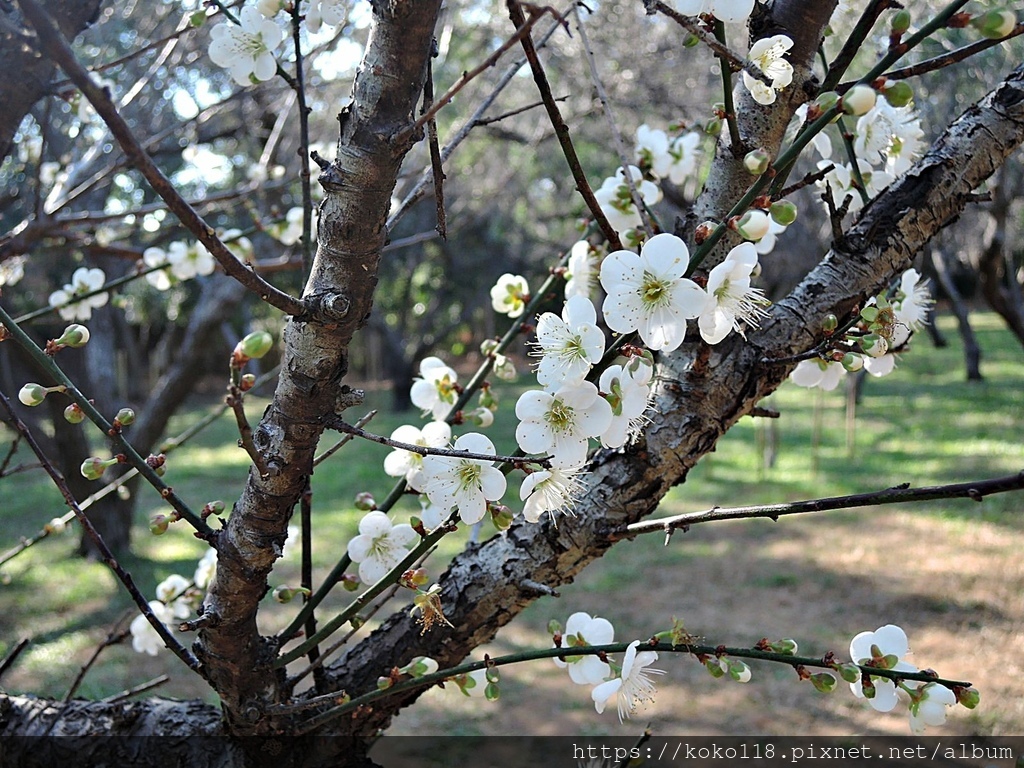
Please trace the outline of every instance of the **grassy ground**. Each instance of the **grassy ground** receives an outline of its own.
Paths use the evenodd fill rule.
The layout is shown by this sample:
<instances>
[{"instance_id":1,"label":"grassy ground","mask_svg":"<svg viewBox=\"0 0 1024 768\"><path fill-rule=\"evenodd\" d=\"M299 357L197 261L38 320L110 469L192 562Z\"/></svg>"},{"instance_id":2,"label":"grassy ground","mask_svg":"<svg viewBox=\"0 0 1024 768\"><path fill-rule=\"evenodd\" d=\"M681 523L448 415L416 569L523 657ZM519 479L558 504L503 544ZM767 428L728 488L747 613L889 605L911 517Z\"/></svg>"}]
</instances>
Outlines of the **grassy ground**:
<instances>
[{"instance_id":1,"label":"grassy ground","mask_svg":"<svg viewBox=\"0 0 1024 768\"><path fill-rule=\"evenodd\" d=\"M542 598L485 650L493 654L550 644L546 623L581 609L613 620L619 639L644 638L681 617L690 631L718 644L749 645L761 637L795 637L808 655L832 649L844 656L851 635L894 621L908 630L917 666L932 667L947 677L973 680L982 693L981 708L955 712L945 733L1024 734L1024 664L1019 657L1024 631L1024 495L1007 494L976 503L950 501L803 516L778 522L742 521L694 527L665 547L659 535L620 544L556 598ZM787 385L770 399L781 420L743 420L663 503L661 513L867 491L906 482L921 485L997 476L1024 469L1024 359L1019 346L992 315L977 315L974 321L984 355L985 382L965 383L960 346L949 321L940 323L954 344L938 351L922 338L890 378L868 381L852 432L847 429L843 392L819 394ZM79 667L130 605L105 567L69 558L74 542L67 536L46 541L4 566L0 600L0 658L22 636L33 643L3 682L7 690L62 696ZM657 702L644 715L659 733L755 734L906 733L906 714L877 715L843 689L826 698L815 693L789 670L758 665L748 686L711 679L701 666L682 656L658 660L668 674L660 680ZM433 690L396 721L393 733L540 734L635 734L637 723L620 726L614 714L594 715L588 690L568 685L565 673L545 661L502 674L502 701L486 707L450 691ZM378 470L386 448L350 445L314 475L315 563L323 574L343 550L359 519L350 501L362 489L383 496L389 487ZM232 422L225 418L170 459L167 479L196 507L213 498L235 499L244 479L246 456L235 446ZM147 493L139 503L136 555L124 562L147 595L169 573L191 574L203 547L180 526L161 538L149 536L144 521L161 506ZM205 695L169 654L150 659L118 646L86 678L81 695L106 696L167 671L175 679L160 690L170 696ZM35 473L5 479L0 494L0 550L61 512L60 497ZM286 624L294 608L273 605L260 615L268 632ZM297 583L297 556L290 553L275 572L273 583ZM198 403L171 426L181 430L210 406ZM386 434L401 420L381 414L370 427ZM465 546L463 538L444 542L443 556ZM512 448L511 438L495 437L499 453ZM371 405L387 406L384 393L371 395ZM774 462L767 466L765 445L774 445ZM491 434L511 421L508 409Z\"/></svg>"}]
</instances>

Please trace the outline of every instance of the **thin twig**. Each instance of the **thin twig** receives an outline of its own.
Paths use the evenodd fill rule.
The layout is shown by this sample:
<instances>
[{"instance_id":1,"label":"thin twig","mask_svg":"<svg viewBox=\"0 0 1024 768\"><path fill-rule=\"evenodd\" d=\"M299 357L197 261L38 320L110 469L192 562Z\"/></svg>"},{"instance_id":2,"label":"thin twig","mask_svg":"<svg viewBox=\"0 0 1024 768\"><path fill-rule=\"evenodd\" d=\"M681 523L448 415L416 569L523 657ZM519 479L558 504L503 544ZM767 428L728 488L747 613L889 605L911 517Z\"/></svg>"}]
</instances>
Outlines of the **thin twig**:
<instances>
[{"instance_id":1,"label":"thin twig","mask_svg":"<svg viewBox=\"0 0 1024 768\"><path fill-rule=\"evenodd\" d=\"M253 441L253 431L247 420L244 409L244 396L240 388L233 384L228 387L228 394L225 399L225 404L233 411L240 436L238 445L246 451L261 477L265 478L269 476L269 468L264 458L256 447Z\"/></svg>"},{"instance_id":2,"label":"thin twig","mask_svg":"<svg viewBox=\"0 0 1024 768\"><path fill-rule=\"evenodd\" d=\"M35 0L20 0L19 4L27 18L36 30L49 56L61 66L69 77L83 93L106 124L130 161L148 181L156 193L166 201L169 208L179 219L206 247L227 273L269 304L292 316L301 316L306 313L302 301L274 287L239 261L217 236L215 230L205 222L178 192L141 146L127 123L118 111L107 92L98 86L78 61L56 23Z\"/></svg>"},{"instance_id":3,"label":"thin twig","mask_svg":"<svg viewBox=\"0 0 1024 768\"><path fill-rule=\"evenodd\" d=\"M28 646L31 642L29 638L22 638L9 652L0 663L0 678L13 666L19 656Z\"/></svg>"},{"instance_id":4,"label":"thin twig","mask_svg":"<svg viewBox=\"0 0 1024 768\"><path fill-rule=\"evenodd\" d=\"M526 35L521 39L522 46L539 92L578 190L613 251L622 249L621 241L602 210L587 179L572 142L569 130L554 99L547 77L530 36ZM505 0L512 21L518 29L526 22L520 3L516 0Z\"/></svg>"},{"instance_id":5,"label":"thin twig","mask_svg":"<svg viewBox=\"0 0 1024 768\"><path fill-rule=\"evenodd\" d=\"M81 509L60 472L51 463L27 427L16 414L6 396L0 391L0 403L7 412L9 424L17 431L22 434L26 442L43 464L47 473L64 498L68 506L72 509L87 535L100 553L103 561L115 574L132 598L136 605L169 649L191 669L201 674L202 667L198 659L178 642L165 625L155 616L147 601L130 576L122 567L89 519Z\"/></svg>"},{"instance_id":6,"label":"thin twig","mask_svg":"<svg viewBox=\"0 0 1024 768\"><path fill-rule=\"evenodd\" d=\"M354 439L354 435L350 434L344 434L334 445L314 458L313 463L314 468L324 461L329 458L347 443ZM361 428L371 421L377 414L378 410L372 410L357 420L354 426Z\"/></svg>"},{"instance_id":7,"label":"thin twig","mask_svg":"<svg viewBox=\"0 0 1024 768\"><path fill-rule=\"evenodd\" d=\"M510 110L493 117L479 119L474 121L474 125L478 127L486 126L526 112L535 108L544 106L544 102L540 100L516 109ZM565 102L569 96L555 98L555 102Z\"/></svg>"},{"instance_id":8,"label":"thin twig","mask_svg":"<svg viewBox=\"0 0 1024 768\"><path fill-rule=\"evenodd\" d=\"M116 703L127 699L131 697L154 689L162 685L170 680L169 676L163 674L146 682L125 690L121 692L105 698L100 701L103 703Z\"/></svg>"},{"instance_id":9,"label":"thin twig","mask_svg":"<svg viewBox=\"0 0 1024 768\"><path fill-rule=\"evenodd\" d=\"M828 67L821 87L822 91L833 90L850 65L874 26L881 13L895 5L894 0L871 0L859 18L857 23L842 47L839 53Z\"/></svg>"},{"instance_id":10,"label":"thin twig","mask_svg":"<svg viewBox=\"0 0 1024 768\"><path fill-rule=\"evenodd\" d=\"M71 701L80 686L83 679L105 649L113 645L119 644L131 634L127 628L120 628L126 617L122 617L117 622L112 630L108 633L106 638L96 647L86 662L80 669L63 700L65 704Z\"/></svg>"},{"instance_id":11,"label":"thin twig","mask_svg":"<svg viewBox=\"0 0 1024 768\"><path fill-rule=\"evenodd\" d=\"M819 499L778 504L727 508L718 508L632 524L619 529L610 536L614 540L633 537L638 534L667 531L706 522L734 519L768 518L774 520L786 515L870 506L954 498L969 498L979 502L987 495L1024 490L1024 470L1015 474L993 479L911 489L904 485L880 491Z\"/></svg>"},{"instance_id":12,"label":"thin twig","mask_svg":"<svg viewBox=\"0 0 1024 768\"><path fill-rule=\"evenodd\" d=\"M301 563L300 584L306 591L304 595L312 594L312 502L313 492L307 476L305 487L300 498L301 535ZM312 611L304 624L305 635L310 636L315 635L317 623L315 615ZM311 665L316 665L321 654L317 644L309 648L308 657ZM322 674L316 674L315 678L317 691L321 690Z\"/></svg>"},{"instance_id":13,"label":"thin twig","mask_svg":"<svg viewBox=\"0 0 1024 768\"><path fill-rule=\"evenodd\" d=\"M726 123L728 127L730 140L730 150L735 158L746 152L740 135L733 97L732 74L727 61L722 55L716 54L720 62L720 68L723 90L723 103ZM724 46L725 40L725 23L716 19L714 29L715 38Z\"/></svg>"},{"instance_id":14,"label":"thin twig","mask_svg":"<svg viewBox=\"0 0 1024 768\"><path fill-rule=\"evenodd\" d=\"M428 143L435 198L436 218L436 232L443 240L447 240L447 228L444 198L444 184L445 176L438 143L438 132L435 118L431 117L426 123ZM425 114L432 107L434 97L432 60L428 58L426 76L424 84L424 92L423 103L421 112Z\"/></svg>"},{"instance_id":15,"label":"thin twig","mask_svg":"<svg viewBox=\"0 0 1024 768\"><path fill-rule=\"evenodd\" d=\"M789 196L795 192L819 181L825 178L836 167L832 162L813 173L809 173L800 180L789 186L782 189L773 199L782 199Z\"/></svg>"}]
</instances>

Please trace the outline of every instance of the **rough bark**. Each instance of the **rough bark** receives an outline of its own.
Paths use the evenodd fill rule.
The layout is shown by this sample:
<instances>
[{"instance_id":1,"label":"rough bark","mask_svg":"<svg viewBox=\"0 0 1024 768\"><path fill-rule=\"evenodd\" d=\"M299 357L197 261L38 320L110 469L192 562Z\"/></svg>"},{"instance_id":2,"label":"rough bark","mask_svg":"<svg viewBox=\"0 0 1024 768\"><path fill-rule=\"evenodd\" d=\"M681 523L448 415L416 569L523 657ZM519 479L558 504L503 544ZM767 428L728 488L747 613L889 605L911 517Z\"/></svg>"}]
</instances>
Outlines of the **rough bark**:
<instances>
[{"instance_id":1,"label":"rough bark","mask_svg":"<svg viewBox=\"0 0 1024 768\"><path fill-rule=\"evenodd\" d=\"M0 51L0 72L17 73L16 77L0 77L0 104L4 105L0 113L0 161L10 153L14 136L23 119L38 99L48 92L49 84L56 67L49 59L42 57L15 32L31 28L25 24L18 7L3 2L0 8ZM65 36L72 39L97 17L102 0L46 0L42 5L58 23Z\"/></svg>"}]
</instances>

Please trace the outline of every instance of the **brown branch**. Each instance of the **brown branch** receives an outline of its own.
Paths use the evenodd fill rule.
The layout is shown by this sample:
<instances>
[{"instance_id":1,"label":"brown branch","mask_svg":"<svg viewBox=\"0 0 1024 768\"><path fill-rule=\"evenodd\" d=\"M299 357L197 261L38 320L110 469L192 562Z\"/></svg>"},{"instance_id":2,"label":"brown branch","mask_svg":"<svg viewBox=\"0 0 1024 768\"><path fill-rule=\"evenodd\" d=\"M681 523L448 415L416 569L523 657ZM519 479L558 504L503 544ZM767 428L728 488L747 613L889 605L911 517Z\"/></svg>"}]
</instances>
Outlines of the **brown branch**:
<instances>
[{"instance_id":1,"label":"brown branch","mask_svg":"<svg viewBox=\"0 0 1024 768\"><path fill-rule=\"evenodd\" d=\"M107 636L94 650L85 664L81 667L64 698L62 702L67 703L71 701L85 676L105 649L113 645L120 644L131 632L127 629L119 629L120 625L125 621L125 617L121 617Z\"/></svg>"},{"instance_id":2,"label":"brown branch","mask_svg":"<svg viewBox=\"0 0 1024 768\"><path fill-rule=\"evenodd\" d=\"M853 30L838 54L829 66L821 88L822 92L833 90L850 65L874 26L881 13L888 9L896 6L895 0L872 0L864 10Z\"/></svg>"},{"instance_id":3,"label":"brown branch","mask_svg":"<svg viewBox=\"0 0 1024 768\"><path fill-rule=\"evenodd\" d=\"M103 703L116 703L131 697L154 689L162 685L170 680L169 676L163 674L155 678L146 682L105 698L100 701Z\"/></svg>"},{"instance_id":4,"label":"brown branch","mask_svg":"<svg viewBox=\"0 0 1024 768\"><path fill-rule=\"evenodd\" d=\"M5 672L13 666L19 656L28 646L31 642L29 638L22 638L9 652L0 663L0 679Z\"/></svg>"},{"instance_id":5,"label":"brown branch","mask_svg":"<svg viewBox=\"0 0 1024 768\"><path fill-rule=\"evenodd\" d=\"M1024 490L1024 470L1015 474L989 480L976 481L912 489L904 485L880 491L771 505L762 505L728 508L713 508L706 511L682 514L663 519L646 521L625 526L612 533L611 537L616 540L645 533L660 532L666 533L676 529L686 530L689 526L706 522L735 519L768 518L776 522L780 516L879 505L925 501L953 498L969 498L980 503L987 495Z\"/></svg>"},{"instance_id":6,"label":"brown branch","mask_svg":"<svg viewBox=\"0 0 1024 768\"><path fill-rule=\"evenodd\" d=\"M792 194L797 191L817 182L825 178L831 171L835 169L835 165L831 163L816 172L805 175L802 179L795 183L782 189L773 199L782 199Z\"/></svg>"},{"instance_id":7,"label":"brown branch","mask_svg":"<svg viewBox=\"0 0 1024 768\"><path fill-rule=\"evenodd\" d=\"M523 113L544 105L544 101L537 101L516 109L510 110L493 117L475 120L473 124L478 127L482 126L486 126ZM555 98L555 102L565 102L569 96Z\"/></svg>"},{"instance_id":8,"label":"brown branch","mask_svg":"<svg viewBox=\"0 0 1024 768\"><path fill-rule=\"evenodd\" d=\"M6 396L0 391L0 403L7 412L9 424L22 435L27 444L40 460L49 476L64 498L66 503L74 512L79 522L101 555L103 562L111 569L128 592L139 609L170 650L190 668L197 673L202 674L202 666L196 657L178 642L163 623L154 615L146 599L135 584L132 578L122 567L89 519L81 509L60 472L51 463L27 427L16 414Z\"/></svg>"},{"instance_id":9,"label":"brown branch","mask_svg":"<svg viewBox=\"0 0 1024 768\"><path fill-rule=\"evenodd\" d=\"M435 198L436 216L436 232L443 240L447 240L447 227L444 200L444 182L445 178L438 140L438 134L436 121L432 116L427 122L427 134ZM422 113L428 112L432 108L434 96L432 62L428 59L426 78L424 84L424 95L422 109Z\"/></svg>"},{"instance_id":10,"label":"brown branch","mask_svg":"<svg viewBox=\"0 0 1024 768\"><path fill-rule=\"evenodd\" d=\"M268 477L270 470L264 458L256 447L253 441L253 431L247 420L244 409L244 396L241 390L233 384L228 387L228 394L225 399L225 403L233 412L240 435L239 444L248 454L261 477Z\"/></svg>"},{"instance_id":11,"label":"brown branch","mask_svg":"<svg viewBox=\"0 0 1024 768\"><path fill-rule=\"evenodd\" d=\"M602 210L585 175L572 142L569 130L559 110L531 37L527 35L521 39L522 46L541 97L579 192L583 198L602 232L609 243L612 251L622 249L621 241ZM520 28L525 22L521 4L516 0L505 0L512 22Z\"/></svg>"},{"instance_id":12,"label":"brown branch","mask_svg":"<svg viewBox=\"0 0 1024 768\"><path fill-rule=\"evenodd\" d=\"M355 437L351 434L344 434L334 445L314 458L313 463L314 468L327 459ZM378 410L372 410L355 422L355 427L362 428L377 415Z\"/></svg>"},{"instance_id":13,"label":"brown branch","mask_svg":"<svg viewBox=\"0 0 1024 768\"><path fill-rule=\"evenodd\" d=\"M36 30L47 54L55 60L86 97L106 124L132 164L147 180L158 195L165 200L169 208L179 219L206 247L227 273L266 302L292 316L305 316L305 305L299 300L271 285L237 259L217 236L213 228L205 222L180 194L143 149L106 91L98 86L78 61L56 23L41 7L36 0L19 0L25 15Z\"/></svg>"}]
</instances>

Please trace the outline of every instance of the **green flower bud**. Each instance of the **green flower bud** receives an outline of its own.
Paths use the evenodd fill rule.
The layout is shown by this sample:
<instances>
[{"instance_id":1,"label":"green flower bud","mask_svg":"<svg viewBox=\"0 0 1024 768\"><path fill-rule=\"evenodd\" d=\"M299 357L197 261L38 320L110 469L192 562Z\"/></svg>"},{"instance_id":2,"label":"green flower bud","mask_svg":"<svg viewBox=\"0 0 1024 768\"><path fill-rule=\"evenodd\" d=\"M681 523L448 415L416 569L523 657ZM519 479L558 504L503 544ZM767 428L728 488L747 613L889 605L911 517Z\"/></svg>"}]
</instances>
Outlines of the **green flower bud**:
<instances>
[{"instance_id":1,"label":"green flower bud","mask_svg":"<svg viewBox=\"0 0 1024 768\"><path fill-rule=\"evenodd\" d=\"M844 368L849 372L856 372L860 370L864 367L864 360L862 356L852 353L846 353L841 361Z\"/></svg>"},{"instance_id":2,"label":"green flower bud","mask_svg":"<svg viewBox=\"0 0 1024 768\"><path fill-rule=\"evenodd\" d=\"M749 668L744 662L737 660L731 660L727 662L729 675L735 682L746 683L751 679L751 672Z\"/></svg>"},{"instance_id":3,"label":"green flower bud","mask_svg":"<svg viewBox=\"0 0 1024 768\"><path fill-rule=\"evenodd\" d=\"M342 584L345 590L351 592L357 591L360 586L360 582L357 576L351 575L345 575L342 580Z\"/></svg>"},{"instance_id":4,"label":"green flower bud","mask_svg":"<svg viewBox=\"0 0 1024 768\"><path fill-rule=\"evenodd\" d=\"M129 408L121 408L115 416L115 422L118 423L122 426L127 426L133 423L135 419L135 412Z\"/></svg>"},{"instance_id":5,"label":"green flower bud","mask_svg":"<svg viewBox=\"0 0 1024 768\"><path fill-rule=\"evenodd\" d=\"M736 230L745 240L755 241L759 240L769 233L769 222L767 214L759 210L748 210L736 223Z\"/></svg>"},{"instance_id":6,"label":"green flower bud","mask_svg":"<svg viewBox=\"0 0 1024 768\"><path fill-rule=\"evenodd\" d=\"M699 37L691 33L687 33L682 43L685 48L692 48L699 45L700 41Z\"/></svg>"},{"instance_id":7,"label":"green flower bud","mask_svg":"<svg viewBox=\"0 0 1024 768\"><path fill-rule=\"evenodd\" d=\"M219 515L223 513L226 508L226 506L224 502L220 500L215 500L217 501L209 502L206 506L210 511L211 514L215 515Z\"/></svg>"},{"instance_id":8,"label":"green flower bud","mask_svg":"<svg viewBox=\"0 0 1024 768\"><path fill-rule=\"evenodd\" d=\"M77 403L73 403L66 407L63 413L66 421L72 424L80 424L85 418L85 414Z\"/></svg>"},{"instance_id":9,"label":"green flower bud","mask_svg":"<svg viewBox=\"0 0 1024 768\"><path fill-rule=\"evenodd\" d=\"M244 337L238 345L238 350L245 356L252 359L259 359L266 355L273 347L273 338L268 332L253 332Z\"/></svg>"},{"instance_id":10,"label":"green flower bud","mask_svg":"<svg viewBox=\"0 0 1024 768\"><path fill-rule=\"evenodd\" d=\"M500 675L499 671L497 667L488 667L485 671L485 677L488 682L493 684L497 684L500 680Z\"/></svg>"},{"instance_id":11,"label":"green flower bud","mask_svg":"<svg viewBox=\"0 0 1024 768\"><path fill-rule=\"evenodd\" d=\"M882 94L892 107L903 107L910 103L913 99L913 89L904 81L896 81L883 89Z\"/></svg>"},{"instance_id":12,"label":"green flower bud","mask_svg":"<svg viewBox=\"0 0 1024 768\"><path fill-rule=\"evenodd\" d=\"M19 393L19 399L24 405L32 407L40 405L44 400L49 391L47 388L35 383L28 383L22 387Z\"/></svg>"},{"instance_id":13,"label":"green flower bud","mask_svg":"<svg viewBox=\"0 0 1024 768\"><path fill-rule=\"evenodd\" d=\"M355 498L354 502L356 509L363 511L371 511L377 509L377 506L374 498L372 494L368 492L360 492Z\"/></svg>"},{"instance_id":14,"label":"green flower bud","mask_svg":"<svg viewBox=\"0 0 1024 768\"><path fill-rule=\"evenodd\" d=\"M287 586L282 585L275 588L273 592L273 598L276 602L284 604L291 602L297 591Z\"/></svg>"},{"instance_id":15,"label":"green flower bud","mask_svg":"<svg viewBox=\"0 0 1024 768\"><path fill-rule=\"evenodd\" d=\"M464 413L463 417L465 422L471 423L475 426L482 428L490 427L494 422L494 413L488 408L482 406L471 411Z\"/></svg>"},{"instance_id":16,"label":"green flower bud","mask_svg":"<svg viewBox=\"0 0 1024 768\"><path fill-rule=\"evenodd\" d=\"M377 690L386 690L390 688L393 684L390 678L385 676L383 676L378 678L377 683Z\"/></svg>"},{"instance_id":17,"label":"green flower bud","mask_svg":"<svg viewBox=\"0 0 1024 768\"><path fill-rule=\"evenodd\" d=\"M759 176L763 174L768 170L770 163L770 157L766 151L762 149L755 149L746 154L743 161L745 169L752 175Z\"/></svg>"},{"instance_id":18,"label":"green flower bud","mask_svg":"<svg viewBox=\"0 0 1024 768\"><path fill-rule=\"evenodd\" d=\"M1015 15L1011 12L1006 10L993 10L971 19L971 25L985 37L989 39L1000 39L1010 34L1016 25L1017 20Z\"/></svg>"},{"instance_id":19,"label":"green flower bud","mask_svg":"<svg viewBox=\"0 0 1024 768\"><path fill-rule=\"evenodd\" d=\"M888 352L889 345L885 338L877 334L869 334L859 339L859 344L862 350L870 356L876 358L881 357Z\"/></svg>"},{"instance_id":20,"label":"green flower bud","mask_svg":"<svg viewBox=\"0 0 1024 768\"><path fill-rule=\"evenodd\" d=\"M555 619L550 619L547 625L547 630L549 634L553 636L556 634L562 634L563 628L559 621Z\"/></svg>"},{"instance_id":21,"label":"green flower bud","mask_svg":"<svg viewBox=\"0 0 1024 768\"><path fill-rule=\"evenodd\" d=\"M909 29L911 22L911 15L909 11L905 9L901 9L893 15L890 24L891 32L896 35L902 35Z\"/></svg>"},{"instance_id":22,"label":"green flower bud","mask_svg":"<svg viewBox=\"0 0 1024 768\"><path fill-rule=\"evenodd\" d=\"M507 506L500 504L489 505L494 526L500 531L507 530L512 524L514 517L513 511Z\"/></svg>"},{"instance_id":23,"label":"green flower bud","mask_svg":"<svg viewBox=\"0 0 1024 768\"><path fill-rule=\"evenodd\" d=\"M795 655L798 650L798 644L794 639L786 638L770 644L773 652L786 655Z\"/></svg>"},{"instance_id":24,"label":"green flower bud","mask_svg":"<svg viewBox=\"0 0 1024 768\"><path fill-rule=\"evenodd\" d=\"M499 686L495 683L488 683L485 688L484 695L487 701L496 701L500 698Z\"/></svg>"},{"instance_id":25,"label":"green flower bud","mask_svg":"<svg viewBox=\"0 0 1024 768\"><path fill-rule=\"evenodd\" d=\"M67 327L62 336L54 342L61 346L75 348L79 348L85 346L88 342L90 338L90 332L85 326L78 324L72 324Z\"/></svg>"},{"instance_id":26,"label":"green flower bud","mask_svg":"<svg viewBox=\"0 0 1024 768\"><path fill-rule=\"evenodd\" d=\"M725 669L723 669L718 658L714 657L710 657L703 662L708 672L715 678L722 678L726 674Z\"/></svg>"},{"instance_id":27,"label":"green flower bud","mask_svg":"<svg viewBox=\"0 0 1024 768\"><path fill-rule=\"evenodd\" d=\"M81 473L87 480L97 480L101 478L107 468L117 463L117 459L102 460L97 457L88 457L82 464L80 468Z\"/></svg>"},{"instance_id":28,"label":"green flower bud","mask_svg":"<svg viewBox=\"0 0 1024 768\"><path fill-rule=\"evenodd\" d=\"M836 330L838 326L838 319L835 315L830 313L826 316L822 322L822 328L825 333L830 334Z\"/></svg>"},{"instance_id":29,"label":"green flower bud","mask_svg":"<svg viewBox=\"0 0 1024 768\"><path fill-rule=\"evenodd\" d=\"M786 200L782 200L771 203L770 211L771 217L778 225L787 226L793 223L796 219L798 214L798 210L796 205L790 201Z\"/></svg>"},{"instance_id":30,"label":"green flower bud","mask_svg":"<svg viewBox=\"0 0 1024 768\"><path fill-rule=\"evenodd\" d=\"M838 682L835 676L828 673L817 673L811 675L810 680L815 689L821 693L831 693L836 687Z\"/></svg>"},{"instance_id":31,"label":"green flower bud","mask_svg":"<svg viewBox=\"0 0 1024 768\"><path fill-rule=\"evenodd\" d=\"M169 527L170 521L166 515L161 514L157 514L150 520L149 527L152 534L157 536L165 534Z\"/></svg>"},{"instance_id":32,"label":"green flower bud","mask_svg":"<svg viewBox=\"0 0 1024 768\"><path fill-rule=\"evenodd\" d=\"M253 388L256 382L256 375L249 373L242 375L239 384L239 389L244 392L248 391Z\"/></svg>"},{"instance_id":33,"label":"green flower bud","mask_svg":"<svg viewBox=\"0 0 1024 768\"><path fill-rule=\"evenodd\" d=\"M869 85L859 84L852 87L842 98L842 108L845 113L855 116L859 116L865 114L873 108L876 100L876 92Z\"/></svg>"},{"instance_id":34,"label":"green flower bud","mask_svg":"<svg viewBox=\"0 0 1024 768\"><path fill-rule=\"evenodd\" d=\"M813 103L823 112L830 110L838 103L840 96L834 91L830 91L819 94Z\"/></svg>"},{"instance_id":35,"label":"green flower bud","mask_svg":"<svg viewBox=\"0 0 1024 768\"><path fill-rule=\"evenodd\" d=\"M836 667L836 671L843 680L848 683L855 683L861 679L862 673L860 669L855 665L850 663L841 664Z\"/></svg>"},{"instance_id":36,"label":"green flower bud","mask_svg":"<svg viewBox=\"0 0 1024 768\"><path fill-rule=\"evenodd\" d=\"M959 689L957 692L958 703L968 709L973 709L980 703L980 692L976 689L972 687L967 689Z\"/></svg>"},{"instance_id":37,"label":"green flower bud","mask_svg":"<svg viewBox=\"0 0 1024 768\"><path fill-rule=\"evenodd\" d=\"M483 341L480 346L480 351L483 356L490 356L495 353L499 345L498 341L492 338L490 338Z\"/></svg>"}]
</instances>

